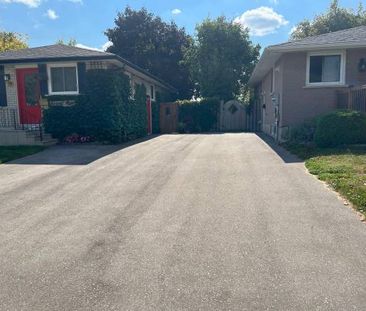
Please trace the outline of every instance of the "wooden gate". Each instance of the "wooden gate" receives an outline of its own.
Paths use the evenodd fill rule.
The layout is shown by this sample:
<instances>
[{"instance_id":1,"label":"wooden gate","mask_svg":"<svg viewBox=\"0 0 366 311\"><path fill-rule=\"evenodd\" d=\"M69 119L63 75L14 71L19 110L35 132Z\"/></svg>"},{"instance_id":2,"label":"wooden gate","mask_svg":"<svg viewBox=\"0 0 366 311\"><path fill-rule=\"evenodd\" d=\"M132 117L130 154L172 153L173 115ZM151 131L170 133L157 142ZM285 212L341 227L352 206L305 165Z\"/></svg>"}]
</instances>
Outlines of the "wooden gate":
<instances>
[{"instance_id":1,"label":"wooden gate","mask_svg":"<svg viewBox=\"0 0 366 311\"><path fill-rule=\"evenodd\" d=\"M236 100L231 100L225 103L223 101L220 105L220 131L238 132L246 130L246 110L245 106Z\"/></svg>"},{"instance_id":2,"label":"wooden gate","mask_svg":"<svg viewBox=\"0 0 366 311\"><path fill-rule=\"evenodd\" d=\"M160 132L163 134L172 133L177 132L178 126L178 104L176 103L161 103L160 106Z\"/></svg>"}]
</instances>

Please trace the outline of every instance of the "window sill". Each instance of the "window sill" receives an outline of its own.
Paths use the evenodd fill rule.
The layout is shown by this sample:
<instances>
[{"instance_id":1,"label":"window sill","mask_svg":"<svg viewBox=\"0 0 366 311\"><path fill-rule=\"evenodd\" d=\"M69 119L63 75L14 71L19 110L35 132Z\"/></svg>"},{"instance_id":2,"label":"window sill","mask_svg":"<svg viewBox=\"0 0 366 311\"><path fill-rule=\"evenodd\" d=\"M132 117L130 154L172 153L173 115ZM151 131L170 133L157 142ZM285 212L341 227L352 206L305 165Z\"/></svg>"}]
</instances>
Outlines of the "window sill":
<instances>
[{"instance_id":1,"label":"window sill","mask_svg":"<svg viewBox=\"0 0 366 311\"><path fill-rule=\"evenodd\" d=\"M55 92L51 93L50 93L46 95L47 97L54 96L66 96L64 95L71 96L77 96L81 94L78 92L59 92L53 93Z\"/></svg>"},{"instance_id":2,"label":"window sill","mask_svg":"<svg viewBox=\"0 0 366 311\"><path fill-rule=\"evenodd\" d=\"M350 86L346 84L320 84L318 85L306 85L302 88L307 89L311 89L318 88L316 89L323 88L347 88Z\"/></svg>"}]
</instances>

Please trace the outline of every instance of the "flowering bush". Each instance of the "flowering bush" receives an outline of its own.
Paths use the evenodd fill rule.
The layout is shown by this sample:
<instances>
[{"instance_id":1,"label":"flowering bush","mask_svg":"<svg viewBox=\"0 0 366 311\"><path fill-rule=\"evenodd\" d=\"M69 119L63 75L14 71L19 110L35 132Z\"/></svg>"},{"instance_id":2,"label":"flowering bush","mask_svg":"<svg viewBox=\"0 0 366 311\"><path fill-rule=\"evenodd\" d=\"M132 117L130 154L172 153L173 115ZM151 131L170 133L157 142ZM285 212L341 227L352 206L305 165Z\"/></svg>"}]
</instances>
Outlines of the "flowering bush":
<instances>
[{"instance_id":1,"label":"flowering bush","mask_svg":"<svg viewBox=\"0 0 366 311\"><path fill-rule=\"evenodd\" d=\"M82 136L78 134L75 133L75 134L70 135L66 137L65 136L64 142L69 144L78 143L86 143L91 142L93 141L92 137L88 136Z\"/></svg>"}]
</instances>

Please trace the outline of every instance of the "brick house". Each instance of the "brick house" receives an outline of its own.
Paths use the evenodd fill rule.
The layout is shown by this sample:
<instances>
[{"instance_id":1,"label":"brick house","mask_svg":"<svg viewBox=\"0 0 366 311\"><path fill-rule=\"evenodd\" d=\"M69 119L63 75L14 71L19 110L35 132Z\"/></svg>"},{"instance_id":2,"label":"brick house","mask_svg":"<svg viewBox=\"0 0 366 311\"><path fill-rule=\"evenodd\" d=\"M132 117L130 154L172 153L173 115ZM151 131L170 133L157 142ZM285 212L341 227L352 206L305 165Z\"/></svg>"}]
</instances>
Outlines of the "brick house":
<instances>
[{"instance_id":1,"label":"brick house","mask_svg":"<svg viewBox=\"0 0 366 311\"><path fill-rule=\"evenodd\" d=\"M291 41L281 44L270 46L265 49L248 83L255 89L259 114L259 122L262 131L278 140L285 140L288 136L291 128L317 116L339 108L345 108L366 111L366 26L354 28L307 38L302 40Z\"/></svg>"},{"instance_id":2,"label":"brick house","mask_svg":"<svg viewBox=\"0 0 366 311\"><path fill-rule=\"evenodd\" d=\"M42 135L48 139L41 141L37 130L42 122L42 109L49 105L49 97L56 95L76 96L83 93L85 72L92 69L99 69L120 68L130 79L132 90L138 85L145 85L147 92L148 132L151 132L152 124L151 101L155 101L157 92L174 92L173 88L153 75L128 61L114 54L58 44L47 46L10 51L0 53L0 144L14 145L33 144L52 142L47 135Z\"/></svg>"}]
</instances>

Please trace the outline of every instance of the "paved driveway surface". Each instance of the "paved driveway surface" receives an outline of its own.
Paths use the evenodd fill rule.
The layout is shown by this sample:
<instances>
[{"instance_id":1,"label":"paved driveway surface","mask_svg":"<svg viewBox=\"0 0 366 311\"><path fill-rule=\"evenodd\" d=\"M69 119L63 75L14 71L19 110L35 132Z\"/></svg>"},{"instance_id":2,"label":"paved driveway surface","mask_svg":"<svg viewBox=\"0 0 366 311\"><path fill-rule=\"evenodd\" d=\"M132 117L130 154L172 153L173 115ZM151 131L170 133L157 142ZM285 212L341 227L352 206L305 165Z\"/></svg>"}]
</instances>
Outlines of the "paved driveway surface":
<instances>
[{"instance_id":1,"label":"paved driveway surface","mask_svg":"<svg viewBox=\"0 0 366 311\"><path fill-rule=\"evenodd\" d=\"M161 136L124 149L116 147L56 147L12 164L0 165L0 310L238 310L366 310L366 228L351 209L344 206L337 196L304 170L303 164L290 157L277 153L261 138L253 134L173 135Z\"/></svg>"}]
</instances>

